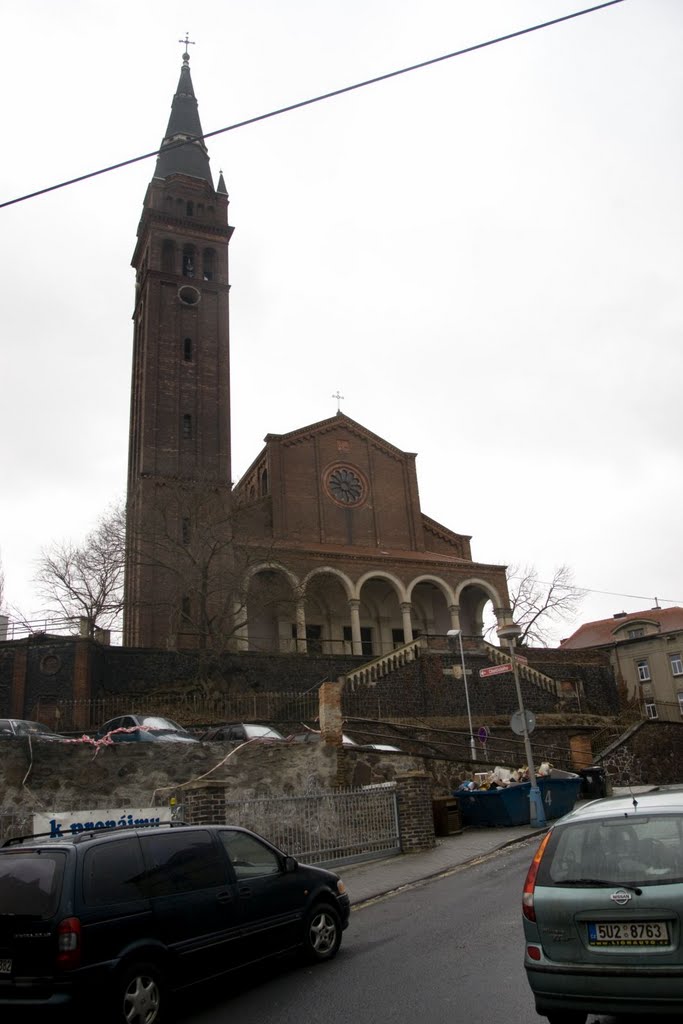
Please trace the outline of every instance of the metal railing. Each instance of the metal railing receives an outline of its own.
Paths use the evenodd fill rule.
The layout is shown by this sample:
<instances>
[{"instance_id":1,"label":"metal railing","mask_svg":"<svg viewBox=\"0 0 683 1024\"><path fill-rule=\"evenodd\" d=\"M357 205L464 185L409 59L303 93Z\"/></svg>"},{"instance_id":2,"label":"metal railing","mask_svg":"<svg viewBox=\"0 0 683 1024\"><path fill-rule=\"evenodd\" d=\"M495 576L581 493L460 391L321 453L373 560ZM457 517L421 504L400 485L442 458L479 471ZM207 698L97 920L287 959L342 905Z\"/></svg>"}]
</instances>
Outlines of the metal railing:
<instances>
[{"instance_id":1,"label":"metal railing","mask_svg":"<svg viewBox=\"0 0 683 1024\"><path fill-rule=\"evenodd\" d=\"M399 853L400 845L395 784L331 792L317 792L295 797L281 796L225 802L225 823L250 828L288 853L306 862L318 864L331 864L384 857Z\"/></svg>"}]
</instances>

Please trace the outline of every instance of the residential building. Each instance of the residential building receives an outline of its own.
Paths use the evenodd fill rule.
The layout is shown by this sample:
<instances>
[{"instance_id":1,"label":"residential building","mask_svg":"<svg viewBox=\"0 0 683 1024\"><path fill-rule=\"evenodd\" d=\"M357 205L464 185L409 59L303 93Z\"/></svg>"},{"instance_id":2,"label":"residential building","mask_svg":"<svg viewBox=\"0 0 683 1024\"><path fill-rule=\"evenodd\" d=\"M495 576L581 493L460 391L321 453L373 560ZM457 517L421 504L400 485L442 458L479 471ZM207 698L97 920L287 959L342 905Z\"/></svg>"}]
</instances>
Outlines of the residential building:
<instances>
[{"instance_id":1,"label":"residential building","mask_svg":"<svg viewBox=\"0 0 683 1024\"><path fill-rule=\"evenodd\" d=\"M601 648L609 652L616 679L629 702L639 701L647 717L671 721L680 720L683 713L683 607L661 608L657 606L648 610L630 613L616 613L612 618L585 623L571 636L561 642L560 647L566 651L584 648Z\"/></svg>"}]
</instances>

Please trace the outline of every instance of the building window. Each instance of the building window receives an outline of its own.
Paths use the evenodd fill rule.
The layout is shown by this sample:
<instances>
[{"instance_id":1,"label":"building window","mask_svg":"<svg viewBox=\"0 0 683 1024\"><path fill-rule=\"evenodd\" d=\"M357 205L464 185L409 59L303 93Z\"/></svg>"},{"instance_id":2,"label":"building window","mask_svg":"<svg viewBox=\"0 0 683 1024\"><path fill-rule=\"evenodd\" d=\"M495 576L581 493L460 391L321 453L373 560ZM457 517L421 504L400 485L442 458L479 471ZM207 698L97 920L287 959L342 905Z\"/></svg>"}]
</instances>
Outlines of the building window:
<instances>
[{"instance_id":1,"label":"building window","mask_svg":"<svg viewBox=\"0 0 683 1024\"><path fill-rule=\"evenodd\" d=\"M183 596L181 602L181 612L182 618L185 622L189 622L191 618L191 604L189 596Z\"/></svg>"},{"instance_id":2,"label":"building window","mask_svg":"<svg viewBox=\"0 0 683 1024\"><path fill-rule=\"evenodd\" d=\"M182 270L183 276L190 278L194 278L195 274L195 256L194 247L188 245L183 248L183 268Z\"/></svg>"},{"instance_id":3,"label":"building window","mask_svg":"<svg viewBox=\"0 0 683 1024\"><path fill-rule=\"evenodd\" d=\"M651 679L648 661L647 659L643 659L636 662L636 666L637 668L639 681L643 682Z\"/></svg>"},{"instance_id":4,"label":"building window","mask_svg":"<svg viewBox=\"0 0 683 1024\"><path fill-rule=\"evenodd\" d=\"M267 469L263 469L260 475L260 495L264 496L268 494L268 474Z\"/></svg>"},{"instance_id":5,"label":"building window","mask_svg":"<svg viewBox=\"0 0 683 1024\"><path fill-rule=\"evenodd\" d=\"M190 414L184 414L182 422L182 433L183 439L192 439L192 418Z\"/></svg>"},{"instance_id":6,"label":"building window","mask_svg":"<svg viewBox=\"0 0 683 1024\"><path fill-rule=\"evenodd\" d=\"M322 654L322 626L317 624L306 624L305 632L306 638L306 649L308 654ZM291 632L292 638L296 643L297 639L297 629L296 624L291 624Z\"/></svg>"},{"instance_id":7,"label":"building window","mask_svg":"<svg viewBox=\"0 0 683 1024\"><path fill-rule=\"evenodd\" d=\"M644 630L641 626L637 628L629 629L627 633L628 639L636 639L644 636Z\"/></svg>"},{"instance_id":8,"label":"building window","mask_svg":"<svg viewBox=\"0 0 683 1024\"><path fill-rule=\"evenodd\" d=\"M215 270L215 253L213 249L205 249L203 253L203 279L206 281L213 281Z\"/></svg>"},{"instance_id":9,"label":"building window","mask_svg":"<svg viewBox=\"0 0 683 1024\"><path fill-rule=\"evenodd\" d=\"M162 271L173 273L175 272L175 244L170 240L164 240L162 247Z\"/></svg>"},{"instance_id":10,"label":"building window","mask_svg":"<svg viewBox=\"0 0 683 1024\"><path fill-rule=\"evenodd\" d=\"M392 645L394 649L404 645L405 641L405 635L403 629L392 629Z\"/></svg>"},{"instance_id":11,"label":"building window","mask_svg":"<svg viewBox=\"0 0 683 1024\"><path fill-rule=\"evenodd\" d=\"M683 714L683 692L679 691L677 695L680 709L682 716Z\"/></svg>"},{"instance_id":12,"label":"building window","mask_svg":"<svg viewBox=\"0 0 683 1024\"><path fill-rule=\"evenodd\" d=\"M191 529L191 523L189 517L184 517L182 520L182 526L181 530L182 536L182 541L183 545L187 545L190 543Z\"/></svg>"},{"instance_id":13,"label":"building window","mask_svg":"<svg viewBox=\"0 0 683 1024\"><path fill-rule=\"evenodd\" d=\"M373 653L372 631L372 627L361 627L361 653L365 656L371 657ZM352 643L352 630L351 626L343 626L343 638L346 643Z\"/></svg>"},{"instance_id":14,"label":"building window","mask_svg":"<svg viewBox=\"0 0 683 1024\"><path fill-rule=\"evenodd\" d=\"M194 214L194 205L192 201L187 201L186 206L186 215L191 218Z\"/></svg>"},{"instance_id":15,"label":"building window","mask_svg":"<svg viewBox=\"0 0 683 1024\"><path fill-rule=\"evenodd\" d=\"M683 660L680 653L670 655L670 662L672 674L675 676L683 675Z\"/></svg>"},{"instance_id":16,"label":"building window","mask_svg":"<svg viewBox=\"0 0 683 1024\"><path fill-rule=\"evenodd\" d=\"M193 358L193 347L191 338L186 337L183 342L183 355L184 361L191 362Z\"/></svg>"},{"instance_id":17,"label":"building window","mask_svg":"<svg viewBox=\"0 0 683 1024\"><path fill-rule=\"evenodd\" d=\"M657 705L653 702L645 700L645 709L646 717L650 719L657 719L658 717Z\"/></svg>"}]
</instances>

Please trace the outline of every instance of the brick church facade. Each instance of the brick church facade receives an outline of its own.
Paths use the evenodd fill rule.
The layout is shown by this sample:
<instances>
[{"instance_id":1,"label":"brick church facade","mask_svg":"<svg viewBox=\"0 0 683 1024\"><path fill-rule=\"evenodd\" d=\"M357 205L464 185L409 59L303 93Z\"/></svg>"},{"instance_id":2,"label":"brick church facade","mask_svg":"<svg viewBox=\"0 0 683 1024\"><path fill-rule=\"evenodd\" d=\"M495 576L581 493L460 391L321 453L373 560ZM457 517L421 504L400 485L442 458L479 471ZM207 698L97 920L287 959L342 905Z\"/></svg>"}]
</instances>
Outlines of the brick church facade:
<instances>
[{"instance_id":1,"label":"brick church facade","mask_svg":"<svg viewBox=\"0 0 683 1024\"><path fill-rule=\"evenodd\" d=\"M233 489L230 459L230 381L228 249L233 230L228 223L228 197L222 173L214 186L185 52L167 131L144 202L133 261L136 279L128 486L128 523L124 647L181 648L209 646L238 651L378 656L419 636L459 629L467 636L481 636L484 606L491 601L499 626L511 622L504 567L472 561L470 539L430 519L421 511L414 454L402 451L342 413L282 435L267 434L264 448Z\"/></svg>"}]
</instances>

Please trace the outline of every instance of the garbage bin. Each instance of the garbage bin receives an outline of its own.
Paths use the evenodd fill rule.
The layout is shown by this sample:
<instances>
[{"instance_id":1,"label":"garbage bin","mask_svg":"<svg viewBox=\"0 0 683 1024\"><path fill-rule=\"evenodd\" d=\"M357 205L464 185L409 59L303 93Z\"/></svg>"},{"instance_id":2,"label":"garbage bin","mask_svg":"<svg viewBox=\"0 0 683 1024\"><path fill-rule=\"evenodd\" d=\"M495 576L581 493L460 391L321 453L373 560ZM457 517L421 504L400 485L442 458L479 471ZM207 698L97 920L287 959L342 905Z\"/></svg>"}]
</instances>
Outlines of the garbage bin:
<instances>
[{"instance_id":1,"label":"garbage bin","mask_svg":"<svg viewBox=\"0 0 683 1024\"><path fill-rule=\"evenodd\" d=\"M601 766L591 766L583 769L579 769L577 773L581 779L581 797L588 799L595 799L604 797L611 794L611 784L606 769Z\"/></svg>"},{"instance_id":2,"label":"garbage bin","mask_svg":"<svg viewBox=\"0 0 683 1024\"><path fill-rule=\"evenodd\" d=\"M443 836L456 834L462 831L462 823L458 799L451 797L433 798L432 805L435 834L438 836Z\"/></svg>"},{"instance_id":3,"label":"garbage bin","mask_svg":"<svg viewBox=\"0 0 683 1024\"><path fill-rule=\"evenodd\" d=\"M572 777L559 778L545 776L538 779L538 783L544 806L546 820L556 819L563 816L572 810L577 799L583 782L578 773Z\"/></svg>"},{"instance_id":4,"label":"garbage bin","mask_svg":"<svg viewBox=\"0 0 683 1024\"><path fill-rule=\"evenodd\" d=\"M530 823L530 783L519 783L503 788L469 791L456 791L460 804L463 823L467 826L490 827L512 826Z\"/></svg>"}]
</instances>

